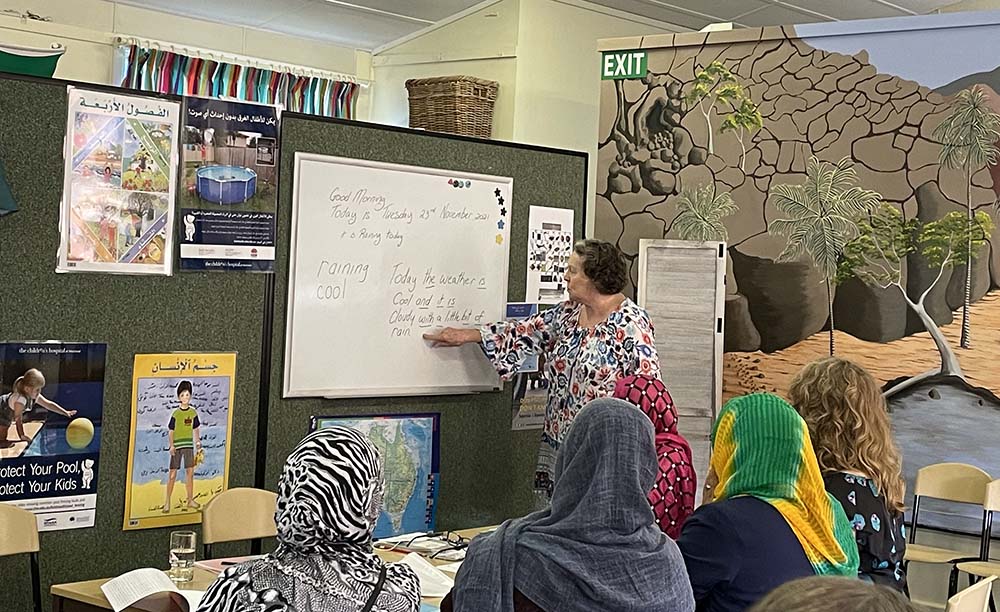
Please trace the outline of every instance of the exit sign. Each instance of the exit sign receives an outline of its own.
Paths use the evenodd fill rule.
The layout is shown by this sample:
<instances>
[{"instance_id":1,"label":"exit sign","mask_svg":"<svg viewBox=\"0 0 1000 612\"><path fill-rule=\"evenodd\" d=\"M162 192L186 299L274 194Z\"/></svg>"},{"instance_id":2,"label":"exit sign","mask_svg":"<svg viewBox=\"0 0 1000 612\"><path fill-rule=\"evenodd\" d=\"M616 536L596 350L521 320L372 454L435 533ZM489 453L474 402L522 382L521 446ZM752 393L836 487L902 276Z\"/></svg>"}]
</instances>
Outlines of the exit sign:
<instances>
[{"instance_id":1,"label":"exit sign","mask_svg":"<svg viewBox=\"0 0 1000 612\"><path fill-rule=\"evenodd\" d=\"M602 57L602 80L642 78L647 75L647 51L615 51L613 52L603 52Z\"/></svg>"}]
</instances>

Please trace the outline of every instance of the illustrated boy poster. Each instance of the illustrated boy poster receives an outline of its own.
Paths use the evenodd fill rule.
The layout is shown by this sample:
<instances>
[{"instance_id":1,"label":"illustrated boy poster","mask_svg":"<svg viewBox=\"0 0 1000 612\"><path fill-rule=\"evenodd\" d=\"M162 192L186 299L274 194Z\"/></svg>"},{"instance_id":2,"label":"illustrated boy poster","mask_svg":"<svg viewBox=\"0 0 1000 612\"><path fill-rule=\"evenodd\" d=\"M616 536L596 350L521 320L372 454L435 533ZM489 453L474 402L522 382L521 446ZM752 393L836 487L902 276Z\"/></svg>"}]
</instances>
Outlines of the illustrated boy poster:
<instances>
[{"instance_id":1,"label":"illustrated boy poster","mask_svg":"<svg viewBox=\"0 0 1000 612\"><path fill-rule=\"evenodd\" d=\"M533 206L529 207L529 237L525 301L543 304L557 304L569 298L566 292L564 277L573 246L574 210L566 209Z\"/></svg>"},{"instance_id":2,"label":"illustrated boy poster","mask_svg":"<svg viewBox=\"0 0 1000 612\"><path fill-rule=\"evenodd\" d=\"M171 274L172 261L173 218L180 104L168 100L119 95L70 87L68 93L69 111L64 156L64 188L60 222L61 237L57 266L57 272L103 272L137 274Z\"/></svg>"},{"instance_id":3,"label":"illustrated boy poster","mask_svg":"<svg viewBox=\"0 0 1000 612\"><path fill-rule=\"evenodd\" d=\"M133 400L126 488L124 530L192 524L201 521L200 509L212 498L227 488L228 480L236 353L170 353L166 354L140 354L135 356L132 393Z\"/></svg>"},{"instance_id":4,"label":"illustrated boy poster","mask_svg":"<svg viewBox=\"0 0 1000 612\"><path fill-rule=\"evenodd\" d=\"M0 342L0 502L11 503L36 514L39 530L48 531L92 527L95 519L103 407L106 344L45 342Z\"/></svg>"},{"instance_id":5,"label":"illustrated boy poster","mask_svg":"<svg viewBox=\"0 0 1000 612\"><path fill-rule=\"evenodd\" d=\"M184 124L182 189L179 197L181 212L181 270L217 270L272 271L275 251L277 193L276 188L280 108L252 103L199 98L187 98Z\"/></svg>"}]
</instances>

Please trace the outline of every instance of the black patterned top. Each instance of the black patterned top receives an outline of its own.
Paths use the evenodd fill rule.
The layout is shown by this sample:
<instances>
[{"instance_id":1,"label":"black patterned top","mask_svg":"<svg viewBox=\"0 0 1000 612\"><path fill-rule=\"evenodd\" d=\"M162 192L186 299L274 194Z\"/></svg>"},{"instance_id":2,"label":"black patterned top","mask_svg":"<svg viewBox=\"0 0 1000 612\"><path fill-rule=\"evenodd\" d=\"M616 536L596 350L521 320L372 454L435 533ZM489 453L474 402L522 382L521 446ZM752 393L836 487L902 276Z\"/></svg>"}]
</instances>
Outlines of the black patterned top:
<instances>
[{"instance_id":1,"label":"black patterned top","mask_svg":"<svg viewBox=\"0 0 1000 612\"><path fill-rule=\"evenodd\" d=\"M860 556L859 577L863 579L895 589L908 595L905 570L903 563L906 545L903 513L891 512L887 509L885 497L878 490L874 481L868 478L840 472L832 472L824 475L826 490L840 502L854 528Z\"/></svg>"}]
</instances>

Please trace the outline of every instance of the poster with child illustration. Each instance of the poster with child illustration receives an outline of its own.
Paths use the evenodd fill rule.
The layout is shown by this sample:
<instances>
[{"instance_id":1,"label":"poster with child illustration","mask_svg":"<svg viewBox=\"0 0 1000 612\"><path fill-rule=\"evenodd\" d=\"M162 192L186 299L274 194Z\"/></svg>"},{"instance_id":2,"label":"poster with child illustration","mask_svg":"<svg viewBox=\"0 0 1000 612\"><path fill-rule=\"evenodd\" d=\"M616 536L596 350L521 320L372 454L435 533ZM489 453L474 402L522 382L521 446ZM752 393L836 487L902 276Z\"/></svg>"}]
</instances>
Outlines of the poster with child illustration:
<instances>
[{"instance_id":1,"label":"poster with child illustration","mask_svg":"<svg viewBox=\"0 0 1000 612\"><path fill-rule=\"evenodd\" d=\"M32 342L0 343L0 503L9 503L35 513L39 531L48 531L92 527L95 520L98 472L103 410L106 345L92 343Z\"/></svg>"},{"instance_id":2,"label":"poster with child illustration","mask_svg":"<svg viewBox=\"0 0 1000 612\"><path fill-rule=\"evenodd\" d=\"M236 353L170 353L135 355L132 412L124 523L125 530L192 524L201 521L200 509L212 498L227 488L228 481Z\"/></svg>"},{"instance_id":3,"label":"poster with child illustration","mask_svg":"<svg viewBox=\"0 0 1000 612\"><path fill-rule=\"evenodd\" d=\"M170 100L119 95L70 87L68 93L68 115L64 157L64 186L60 224L61 238L56 272L102 272L136 274L170 274L172 266L173 216L175 198L180 104Z\"/></svg>"}]
</instances>

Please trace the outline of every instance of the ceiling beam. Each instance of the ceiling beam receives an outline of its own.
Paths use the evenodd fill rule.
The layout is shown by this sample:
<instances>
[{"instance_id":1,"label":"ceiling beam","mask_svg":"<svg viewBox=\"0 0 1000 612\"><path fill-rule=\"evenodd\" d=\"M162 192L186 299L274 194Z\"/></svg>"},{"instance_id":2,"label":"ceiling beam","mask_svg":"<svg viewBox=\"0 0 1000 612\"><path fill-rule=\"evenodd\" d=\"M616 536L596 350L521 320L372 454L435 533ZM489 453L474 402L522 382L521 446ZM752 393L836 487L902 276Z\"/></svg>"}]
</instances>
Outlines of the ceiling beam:
<instances>
[{"instance_id":1,"label":"ceiling beam","mask_svg":"<svg viewBox=\"0 0 1000 612\"><path fill-rule=\"evenodd\" d=\"M352 10L381 16L423 25L429 25L434 23L434 21L370 7L340 0L322 0L325 2Z\"/></svg>"}]
</instances>

